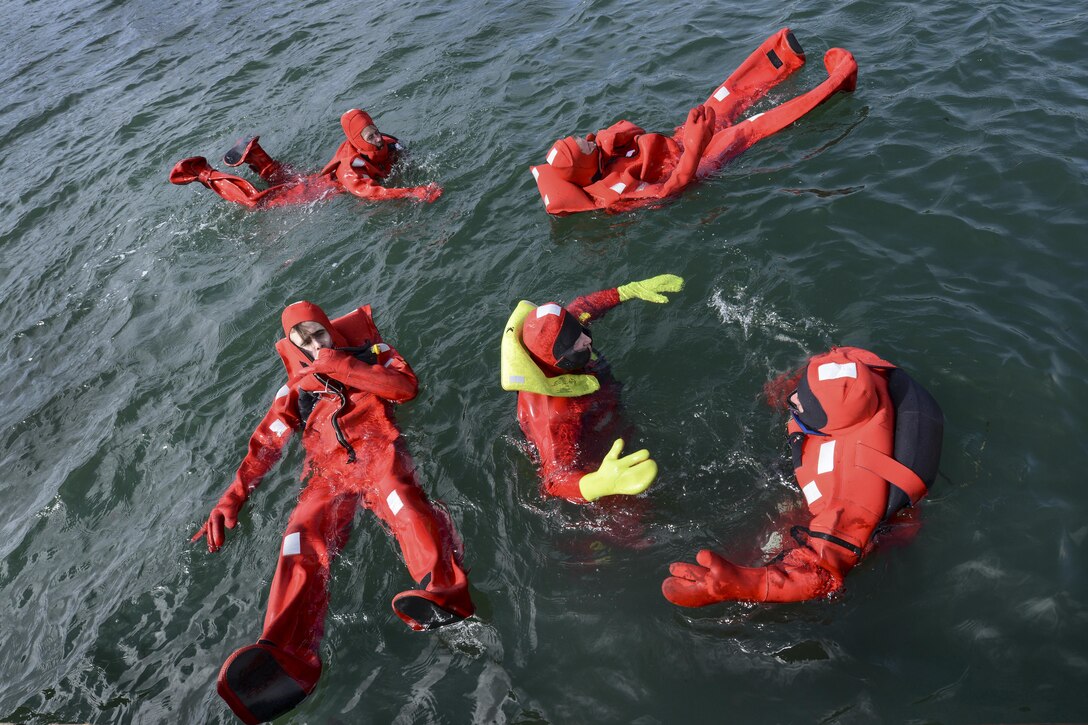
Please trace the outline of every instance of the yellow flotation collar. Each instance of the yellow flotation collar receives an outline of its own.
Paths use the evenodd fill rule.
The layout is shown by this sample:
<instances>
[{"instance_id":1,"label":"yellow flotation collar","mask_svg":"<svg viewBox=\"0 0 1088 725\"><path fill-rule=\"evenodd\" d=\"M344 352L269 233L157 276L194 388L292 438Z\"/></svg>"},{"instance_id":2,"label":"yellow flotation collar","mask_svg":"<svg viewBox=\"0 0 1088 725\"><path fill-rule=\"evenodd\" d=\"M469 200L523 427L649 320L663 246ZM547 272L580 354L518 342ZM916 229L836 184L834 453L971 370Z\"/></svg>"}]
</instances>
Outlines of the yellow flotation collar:
<instances>
[{"instance_id":1,"label":"yellow flotation collar","mask_svg":"<svg viewBox=\"0 0 1088 725\"><path fill-rule=\"evenodd\" d=\"M539 368L523 345L521 337L523 323L528 314L537 307L524 299L517 306L507 321L502 338L500 354L500 371L502 388L509 391L524 391L555 397L576 397L593 393L600 389L600 382L592 374L566 374L556 377L548 377Z\"/></svg>"}]
</instances>

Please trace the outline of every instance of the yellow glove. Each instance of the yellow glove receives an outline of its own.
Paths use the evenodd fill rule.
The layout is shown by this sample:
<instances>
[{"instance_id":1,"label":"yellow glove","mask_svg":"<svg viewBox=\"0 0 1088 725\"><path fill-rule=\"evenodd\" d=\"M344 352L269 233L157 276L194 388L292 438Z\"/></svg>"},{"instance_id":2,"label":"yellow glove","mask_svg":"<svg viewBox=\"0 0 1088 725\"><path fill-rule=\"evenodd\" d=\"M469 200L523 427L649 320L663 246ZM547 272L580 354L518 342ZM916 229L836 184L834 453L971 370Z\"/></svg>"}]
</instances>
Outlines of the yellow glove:
<instances>
[{"instance_id":1,"label":"yellow glove","mask_svg":"<svg viewBox=\"0 0 1088 725\"><path fill-rule=\"evenodd\" d=\"M677 292L683 288L684 281L681 277L670 274L663 274L645 280L633 282L617 287L620 301L625 302L631 299L635 298L654 303L668 303L668 298L662 292Z\"/></svg>"},{"instance_id":2,"label":"yellow glove","mask_svg":"<svg viewBox=\"0 0 1088 725\"><path fill-rule=\"evenodd\" d=\"M636 495L646 490L655 478L658 470L657 464L650 458L649 450L643 449L620 458L624 441L618 438L596 472L583 475L578 483L582 497L591 502L603 496L616 494L629 495Z\"/></svg>"}]
</instances>

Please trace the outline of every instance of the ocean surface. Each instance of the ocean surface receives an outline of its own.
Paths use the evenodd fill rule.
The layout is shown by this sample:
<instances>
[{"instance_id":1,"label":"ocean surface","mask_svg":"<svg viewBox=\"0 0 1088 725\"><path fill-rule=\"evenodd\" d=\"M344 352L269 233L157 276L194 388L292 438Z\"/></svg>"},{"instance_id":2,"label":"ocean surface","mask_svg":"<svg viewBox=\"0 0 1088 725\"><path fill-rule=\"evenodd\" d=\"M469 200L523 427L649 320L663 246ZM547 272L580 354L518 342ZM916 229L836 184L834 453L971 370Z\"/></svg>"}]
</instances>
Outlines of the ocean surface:
<instances>
[{"instance_id":1,"label":"ocean surface","mask_svg":"<svg viewBox=\"0 0 1088 725\"><path fill-rule=\"evenodd\" d=\"M284 304L306 297L337 315L369 302L379 327L420 374L421 394L396 412L425 490L447 504L466 543L477 617L435 634L413 634L390 611L391 597L411 584L390 537L366 511L334 569L321 684L283 723L1017 723L1088 721L1088 490L1085 479L1088 348L1088 10L1076 3L877 2L873 0L663 4L651 0L299 3L8 0L3 4L0 125L0 327L8 331L0 387L0 721L24 723L236 723L214 689L225 656L257 638L283 527L300 490L297 444L253 497L218 555L188 542L228 483L284 374L273 349ZM804 502L793 481L782 413L765 403L763 384L833 345L862 345L908 369L939 401L947 418L940 478L918 512L922 531L906 546L881 546L848 576L843 594L810 603L676 608L659 594L668 564L708 547L749 565L772 556ZM612 508L545 499L497 366L502 325L518 300L569 302L578 295L670 271L688 282L668 305L629 303L595 326L595 342L624 384L625 414L660 465L660 478L637 503L637 532ZM860 83L662 207L619 215L547 216L528 170L557 138L629 119L650 130L672 131L766 36L789 25L810 61L759 108L789 99L824 78L822 53L838 45L856 54ZM437 204L369 203L344 195L303 206L254 213L222 201L200 185L172 186L166 176L177 159L202 154L215 163L237 138L256 133L272 155L304 168L321 168L342 138L337 118L349 107L363 107L412 150L391 184L441 183Z\"/></svg>"}]
</instances>

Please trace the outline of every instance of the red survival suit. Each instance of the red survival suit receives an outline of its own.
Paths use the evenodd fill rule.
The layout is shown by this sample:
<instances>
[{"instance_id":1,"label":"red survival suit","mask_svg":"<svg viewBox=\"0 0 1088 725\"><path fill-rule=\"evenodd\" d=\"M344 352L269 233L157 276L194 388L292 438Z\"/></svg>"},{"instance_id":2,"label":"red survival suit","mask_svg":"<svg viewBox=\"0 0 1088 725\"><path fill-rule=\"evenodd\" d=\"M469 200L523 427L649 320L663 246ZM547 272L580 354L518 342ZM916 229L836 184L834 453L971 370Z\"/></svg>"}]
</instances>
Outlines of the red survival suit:
<instances>
[{"instance_id":1,"label":"red survival suit","mask_svg":"<svg viewBox=\"0 0 1088 725\"><path fill-rule=\"evenodd\" d=\"M346 137L329 163L317 174L303 175L272 159L260 146L257 137L244 141L223 158L230 165L246 164L271 186L261 191L244 178L214 170L204 157L191 157L178 162L169 175L171 183L182 185L198 181L225 199L252 208L268 208L310 202L328 195L346 191L361 198L373 200L410 198L431 203L441 195L441 188L435 184L405 188L387 188L378 183L388 176L402 148L396 138L382 134L383 142L381 149L362 138L362 130L373 124L371 117L361 110L351 108L340 119Z\"/></svg>"},{"instance_id":2,"label":"red survival suit","mask_svg":"<svg viewBox=\"0 0 1088 725\"><path fill-rule=\"evenodd\" d=\"M415 480L412 462L392 418L392 403L411 400L417 393L417 378L398 352L382 342L367 305L331 322L318 306L300 301L285 308L282 319L285 336L276 345L289 377L250 439L248 453L199 537L211 527L218 511L224 513L227 527L233 527L239 509L278 459L292 433L300 430L306 454L304 476L310 477L288 522L270 594L262 634L257 644L239 650L222 666L218 691L244 722L263 722L297 705L315 686L321 670L319 651L328 599L330 561L347 542L358 506L372 510L396 539L411 578L418 583L426 582L425 590L404 591L393 599L394 611L414 629L432 628L468 617L474 612L462 563L462 547L447 513L433 507ZM335 349L323 349L315 361L287 338L293 325L314 320L330 331ZM222 528L208 532L210 550L215 551L222 542Z\"/></svg>"},{"instance_id":3,"label":"red survival suit","mask_svg":"<svg viewBox=\"0 0 1088 725\"><path fill-rule=\"evenodd\" d=\"M675 562L661 588L666 598L678 605L694 607L727 600L793 602L825 596L841 589L844 577L870 549L876 528L902 508L919 502L936 476L943 432L943 415L934 399L901 369L861 348L843 347L811 358L796 390L802 411L793 408L787 428L794 456L795 474L813 517L807 529L794 528L799 545L764 567L740 567L705 549L697 554L698 565Z\"/></svg>"},{"instance_id":4,"label":"red survival suit","mask_svg":"<svg viewBox=\"0 0 1088 725\"><path fill-rule=\"evenodd\" d=\"M612 375L610 367L604 357L596 357L578 372L594 375L600 384L598 392L574 397L558 397L524 391L518 392L517 413L520 427L540 456L540 470L544 492L583 504L579 482L584 474L595 472L615 439L623 436L619 410L621 385ZM601 317L620 303L619 292L614 288L578 297L566 309L553 302L540 306L539 310L554 310L557 314L530 314L522 329L522 339L533 360L546 376L553 377L571 372L556 366L554 343L569 316L584 326Z\"/></svg>"},{"instance_id":5,"label":"red survival suit","mask_svg":"<svg viewBox=\"0 0 1088 725\"><path fill-rule=\"evenodd\" d=\"M547 211L559 215L599 209L618 212L646 206L679 193L694 181L709 174L762 139L787 127L838 91L854 91L857 79L857 64L851 53L838 47L827 51L823 60L829 76L815 88L786 103L738 122L738 116L805 63L803 50L787 27L768 38L704 103L690 110L686 123L677 128L671 137L647 132L626 119L585 138L596 145L586 154L575 137L567 137L555 143L548 153L546 164L530 167Z\"/></svg>"}]
</instances>

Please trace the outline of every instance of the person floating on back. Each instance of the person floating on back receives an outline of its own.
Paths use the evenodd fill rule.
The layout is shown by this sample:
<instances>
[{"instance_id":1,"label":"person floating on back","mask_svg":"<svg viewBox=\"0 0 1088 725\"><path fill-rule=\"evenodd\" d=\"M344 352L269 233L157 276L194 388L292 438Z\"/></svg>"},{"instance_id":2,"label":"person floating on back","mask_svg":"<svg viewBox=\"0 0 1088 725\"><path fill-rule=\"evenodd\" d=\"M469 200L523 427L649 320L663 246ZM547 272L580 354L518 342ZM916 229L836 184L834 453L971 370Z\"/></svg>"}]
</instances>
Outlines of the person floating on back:
<instances>
[{"instance_id":1,"label":"person floating on back","mask_svg":"<svg viewBox=\"0 0 1088 725\"><path fill-rule=\"evenodd\" d=\"M520 427L539 454L543 489L547 494L582 503L613 495L636 495L646 490L657 475L657 466L646 449L621 457L624 441L615 434L622 426L618 413L620 388L606 360L595 352L587 325L621 303L634 299L667 304L665 293L682 290L683 280L675 275L662 275L639 282L634 282L576 298L567 308L551 301L538 307L527 301L520 302L506 324L501 345L501 384L504 389L518 392L517 414Z\"/></svg>"},{"instance_id":2,"label":"person floating on back","mask_svg":"<svg viewBox=\"0 0 1088 725\"><path fill-rule=\"evenodd\" d=\"M402 591L391 600L394 612L413 630L433 629L465 619L474 612L463 562L463 547L448 513L432 504L416 481L411 457L393 419L392 404L412 399L417 393L417 377L402 355L382 341L367 305L333 321L316 305L303 301L288 306L282 313L283 338L276 345L288 378L250 439L248 452L233 480L192 540L206 539L210 553L224 546L226 530L235 528L242 505L279 458L292 434L298 432L305 452L304 477L308 478L284 533L260 639L230 655L220 671L217 691L247 725L268 721L292 709L314 689L323 668L319 653L328 601L331 560L347 543L357 509L371 509L395 538L408 572L419 588Z\"/></svg>"},{"instance_id":3,"label":"person floating on back","mask_svg":"<svg viewBox=\"0 0 1088 725\"><path fill-rule=\"evenodd\" d=\"M819 598L842 590L845 574L860 562L873 545L879 527L925 496L937 475L943 435L943 415L939 406L925 389L900 368L861 348L841 347L809 359L788 402L791 417L787 426L797 481L813 517L807 527L793 527L797 545L763 567L740 566L709 550L699 551L695 563L674 562L661 588L666 599L681 606L697 607L723 601L790 602Z\"/></svg>"},{"instance_id":4,"label":"person floating on back","mask_svg":"<svg viewBox=\"0 0 1088 725\"><path fill-rule=\"evenodd\" d=\"M554 143L546 155L546 163L530 167L547 212L560 215L599 209L619 212L650 205L676 195L697 180L710 174L760 140L789 126L838 91L854 91L857 81L857 64L851 53L838 47L828 50L823 59L829 77L806 93L765 112L740 120L741 115L775 86L801 68L806 61L800 45L787 27L768 38L704 103L691 109L685 122L670 136L648 132L625 119L585 137L569 136Z\"/></svg>"},{"instance_id":5,"label":"person floating on back","mask_svg":"<svg viewBox=\"0 0 1088 725\"><path fill-rule=\"evenodd\" d=\"M244 178L218 171L210 166L205 157L191 157L176 163L169 176L171 183L180 185L199 182L223 198L250 208L262 209L309 202L345 191L363 199L378 200L407 198L431 203L441 196L442 188L433 183L416 187L387 187L382 185L403 148L395 137L382 134L368 114L358 109L351 109L341 116L341 125L346 136L327 165L317 174L302 174L272 158L260 145L258 136L243 139L224 156L223 161L229 166L246 165L270 186L261 190Z\"/></svg>"}]
</instances>

